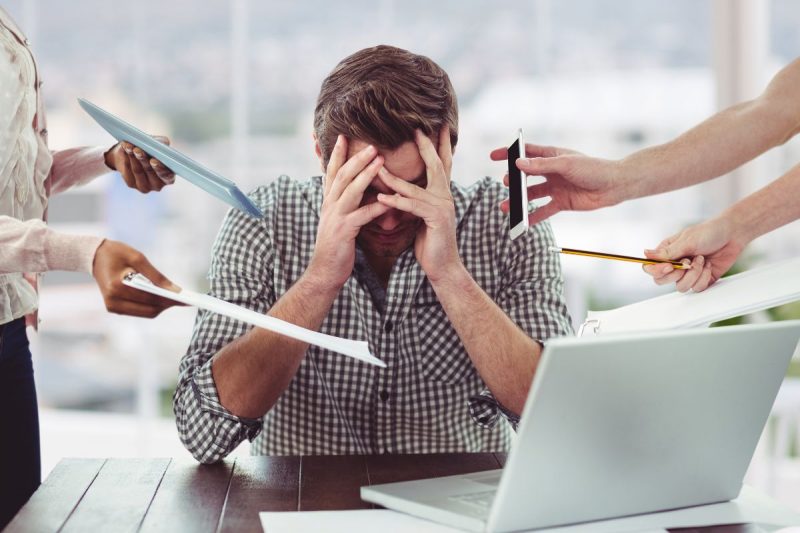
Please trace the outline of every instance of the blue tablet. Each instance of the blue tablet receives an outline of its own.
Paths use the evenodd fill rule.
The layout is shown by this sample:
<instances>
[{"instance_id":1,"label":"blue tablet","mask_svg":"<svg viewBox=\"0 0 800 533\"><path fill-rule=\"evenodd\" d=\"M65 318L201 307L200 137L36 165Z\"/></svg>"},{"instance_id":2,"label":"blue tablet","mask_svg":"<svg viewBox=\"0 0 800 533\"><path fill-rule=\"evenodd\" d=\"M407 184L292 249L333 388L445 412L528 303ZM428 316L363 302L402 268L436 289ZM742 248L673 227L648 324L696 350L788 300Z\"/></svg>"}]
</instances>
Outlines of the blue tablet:
<instances>
[{"instance_id":1,"label":"blue tablet","mask_svg":"<svg viewBox=\"0 0 800 533\"><path fill-rule=\"evenodd\" d=\"M79 99L80 105L94 120L119 141L127 141L142 149L152 157L156 158L174 173L237 209L253 217L262 218L263 214L256 204L251 200L231 181L205 168L200 164L171 147L157 140L133 126L84 99Z\"/></svg>"}]
</instances>

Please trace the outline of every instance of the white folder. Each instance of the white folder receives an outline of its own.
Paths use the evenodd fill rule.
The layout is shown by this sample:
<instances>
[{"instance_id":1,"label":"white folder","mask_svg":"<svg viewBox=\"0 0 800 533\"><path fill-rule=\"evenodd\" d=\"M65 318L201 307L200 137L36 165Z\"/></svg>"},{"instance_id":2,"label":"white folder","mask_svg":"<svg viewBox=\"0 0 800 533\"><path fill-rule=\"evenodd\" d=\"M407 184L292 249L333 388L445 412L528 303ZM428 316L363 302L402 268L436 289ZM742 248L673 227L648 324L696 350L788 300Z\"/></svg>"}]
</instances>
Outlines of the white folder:
<instances>
[{"instance_id":1,"label":"white folder","mask_svg":"<svg viewBox=\"0 0 800 533\"><path fill-rule=\"evenodd\" d=\"M141 148L148 154L155 157L174 173L235 208L256 218L263 218L263 214L259 207L237 187L235 183L206 168L177 150L161 142L121 119L86 100L79 98L79 104L95 121L119 141L127 141Z\"/></svg>"},{"instance_id":2,"label":"white folder","mask_svg":"<svg viewBox=\"0 0 800 533\"><path fill-rule=\"evenodd\" d=\"M310 330L285 321L256 312L211 296L183 289L179 293L156 286L146 277L137 273L130 273L122 280L125 285L188 305L193 306L210 311L308 343L316 345L373 365L385 368L386 364L371 354L367 342L340 338Z\"/></svg>"},{"instance_id":3,"label":"white folder","mask_svg":"<svg viewBox=\"0 0 800 533\"><path fill-rule=\"evenodd\" d=\"M800 299L800 257L749 270L720 280L704 291L697 293L690 292L686 293L675 292L608 311L588 311L586 320L580 328L578 336L586 336L625 332L703 327L714 322L770 308Z\"/></svg>"}]
</instances>

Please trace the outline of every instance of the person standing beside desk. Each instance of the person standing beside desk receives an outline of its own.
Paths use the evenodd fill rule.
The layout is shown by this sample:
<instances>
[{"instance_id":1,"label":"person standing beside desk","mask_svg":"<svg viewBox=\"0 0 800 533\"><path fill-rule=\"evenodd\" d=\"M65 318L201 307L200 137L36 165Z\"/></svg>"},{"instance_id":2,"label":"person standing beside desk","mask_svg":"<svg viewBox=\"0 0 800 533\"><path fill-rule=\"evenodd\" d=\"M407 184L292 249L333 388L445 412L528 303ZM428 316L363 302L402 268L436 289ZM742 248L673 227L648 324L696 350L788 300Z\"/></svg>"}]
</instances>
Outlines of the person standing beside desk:
<instances>
[{"instance_id":1,"label":"person standing beside desk","mask_svg":"<svg viewBox=\"0 0 800 533\"><path fill-rule=\"evenodd\" d=\"M156 160L151 160L136 146L118 144L106 151L102 148L76 148L52 152L47 148L47 132L41 94L41 81L26 38L7 13L0 7L0 407L0 530L5 525L39 485L41 476L37 401L26 328L26 318L36 327L35 311L38 305L35 274L53 270L81 271L93 274L109 311L151 318L175 303L125 287L121 282L124 273L132 269L144 273L157 284L168 287L173 285L152 266L140 252L122 243L91 236L63 234L49 229L45 223L48 197L114 170L118 170L128 185L144 193L160 189L174 179L174 175Z\"/></svg>"},{"instance_id":2,"label":"person standing beside desk","mask_svg":"<svg viewBox=\"0 0 800 533\"><path fill-rule=\"evenodd\" d=\"M529 389L544 339L571 333L559 261L547 248L555 243L549 225L540 225L513 241L508 236L508 218L494 208L507 191L490 177L463 188L450 180L453 149L459 137L456 97L446 73L430 59L389 45L363 49L342 60L322 83L314 117L315 150L324 174L301 182L283 176L250 194L266 215L258 220L233 210L227 214L214 246L209 274L212 296L330 335L368 341L372 352L388 365L382 369L206 311L199 311L191 344L183 358L173 403L180 439L197 460L208 464L222 459L247 437L254 455L304 455L506 451Z\"/></svg>"},{"instance_id":3,"label":"person standing beside desk","mask_svg":"<svg viewBox=\"0 0 800 533\"><path fill-rule=\"evenodd\" d=\"M529 215L529 223L534 224L564 210L591 210L614 205L623 201L687 187L728 173L768 150L784 143L800 132L800 59L796 59L776 74L762 94L756 99L735 105L713 116L674 140L662 145L644 149L618 161L589 157L569 149L527 144L526 157L517 160L517 166L527 174L545 176L547 181L527 188L529 200L550 196L552 200ZM678 291L702 291L721 277L733 264L746 245L757 237L800 218L800 165L796 165L769 185L739 201L712 219L690 227L664 240L653 250L644 251L649 258L671 261L693 256L690 270L677 270L667 264L649 265L643 268L658 284L675 283ZM505 148L498 148L489 155L494 160L507 159ZM507 202L503 202L501 209L508 211Z\"/></svg>"}]
</instances>

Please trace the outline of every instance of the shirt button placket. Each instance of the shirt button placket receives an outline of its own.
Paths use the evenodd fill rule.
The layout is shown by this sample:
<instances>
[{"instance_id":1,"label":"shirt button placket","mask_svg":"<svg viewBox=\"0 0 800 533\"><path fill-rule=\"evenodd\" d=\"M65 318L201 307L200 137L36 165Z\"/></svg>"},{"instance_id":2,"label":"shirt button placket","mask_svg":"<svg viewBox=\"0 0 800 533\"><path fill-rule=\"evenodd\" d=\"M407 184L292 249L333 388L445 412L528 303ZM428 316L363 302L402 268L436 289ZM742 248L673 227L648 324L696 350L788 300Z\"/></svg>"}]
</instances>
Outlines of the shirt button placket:
<instances>
[{"instance_id":1,"label":"shirt button placket","mask_svg":"<svg viewBox=\"0 0 800 533\"><path fill-rule=\"evenodd\" d=\"M378 443L381 453L388 453L392 451L391 446L391 405L392 393L390 389L392 381L390 370L391 364L388 368L382 370L379 375L378 384L378 405L379 425L380 429L378 437ZM394 324L391 318L386 318L383 324L380 345L381 353L386 354L394 353L394 339L392 333L394 330Z\"/></svg>"}]
</instances>

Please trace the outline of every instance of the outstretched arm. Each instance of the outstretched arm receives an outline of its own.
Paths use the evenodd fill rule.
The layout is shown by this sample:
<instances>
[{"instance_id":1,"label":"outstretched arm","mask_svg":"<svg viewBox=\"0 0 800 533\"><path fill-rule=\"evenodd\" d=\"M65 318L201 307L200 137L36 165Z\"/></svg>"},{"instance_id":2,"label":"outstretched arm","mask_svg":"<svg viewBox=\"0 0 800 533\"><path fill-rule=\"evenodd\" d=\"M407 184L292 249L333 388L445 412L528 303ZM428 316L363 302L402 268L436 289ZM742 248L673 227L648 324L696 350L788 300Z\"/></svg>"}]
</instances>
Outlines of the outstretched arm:
<instances>
[{"instance_id":1,"label":"outstretched arm","mask_svg":"<svg viewBox=\"0 0 800 533\"><path fill-rule=\"evenodd\" d=\"M731 107L713 116L670 142L639 151L621 160L614 161L590 157L567 149L526 144L526 157L517 160L517 166L528 174L544 176L548 181L528 188L529 200L551 196L552 201L530 215L530 223L536 223L564 210L592 210L613 205L626 200L665 192L692 185L723 175L773 147L782 144L800 131L800 62L799 58L780 71L758 98ZM507 149L499 148L490 153L493 160L507 159ZM503 210L508 211L507 201L500 204Z\"/></svg>"}]
</instances>

